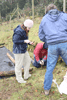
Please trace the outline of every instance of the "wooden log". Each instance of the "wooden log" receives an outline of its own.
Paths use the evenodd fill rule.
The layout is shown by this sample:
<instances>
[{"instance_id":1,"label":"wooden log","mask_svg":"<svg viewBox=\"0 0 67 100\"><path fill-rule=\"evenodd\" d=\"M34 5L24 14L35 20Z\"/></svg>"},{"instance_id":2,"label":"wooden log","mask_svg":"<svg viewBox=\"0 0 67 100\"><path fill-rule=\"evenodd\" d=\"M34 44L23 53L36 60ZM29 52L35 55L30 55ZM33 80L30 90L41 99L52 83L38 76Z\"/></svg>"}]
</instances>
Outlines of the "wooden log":
<instances>
[{"instance_id":1,"label":"wooden log","mask_svg":"<svg viewBox=\"0 0 67 100\"><path fill-rule=\"evenodd\" d=\"M15 61L13 57L8 53L7 54L8 58L15 64ZM22 69L23 71L23 68Z\"/></svg>"},{"instance_id":2,"label":"wooden log","mask_svg":"<svg viewBox=\"0 0 67 100\"><path fill-rule=\"evenodd\" d=\"M6 71L0 72L0 76L5 76L5 77L13 75L15 75L15 70L11 70L13 71ZM13 57L8 53L7 54L7 55L11 61L15 64L15 61ZM30 67L29 72L33 70L33 68L31 68ZM24 71L22 67L22 74L24 74Z\"/></svg>"},{"instance_id":3,"label":"wooden log","mask_svg":"<svg viewBox=\"0 0 67 100\"><path fill-rule=\"evenodd\" d=\"M15 75L15 71L13 70L11 71L6 71L0 72L0 76L4 76L7 77L8 76ZM30 72L34 69L32 68L30 68L29 71ZM22 68L22 74L24 74L24 70Z\"/></svg>"},{"instance_id":4,"label":"wooden log","mask_svg":"<svg viewBox=\"0 0 67 100\"><path fill-rule=\"evenodd\" d=\"M13 57L8 53L7 54L8 58L15 64L15 61Z\"/></svg>"},{"instance_id":5,"label":"wooden log","mask_svg":"<svg viewBox=\"0 0 67 100\"><path fill-rule=\"evenodd\" d=\"M0 46L5 44L6 43L1 43Z\"/></svg>"}]
</instances>

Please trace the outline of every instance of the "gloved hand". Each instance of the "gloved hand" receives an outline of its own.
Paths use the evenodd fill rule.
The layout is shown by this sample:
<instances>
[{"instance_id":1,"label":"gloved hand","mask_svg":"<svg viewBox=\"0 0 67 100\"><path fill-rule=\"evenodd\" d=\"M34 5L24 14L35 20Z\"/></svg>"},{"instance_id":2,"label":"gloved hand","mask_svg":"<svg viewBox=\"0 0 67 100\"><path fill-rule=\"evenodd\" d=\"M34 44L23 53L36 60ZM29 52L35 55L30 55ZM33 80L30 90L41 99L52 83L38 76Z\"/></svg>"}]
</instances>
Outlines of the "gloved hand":
<instances>
[{"instance_id":1,"label":"gloved hand","mask_svg":"<svg viewBox=\"0 0 67 100\"><path fill-rule=\"evenodd\" d=\"M42 59L40 62L41 65L44 65L44 61Z\"/></svg>"},{"instance_id":2,"label":"gloved hand","mask_svg":"<svg viewBox=\"0 0 67 100\"><path fill-rule=\"evenodd\" d=\"M24 43L28 43L26 44L30 43L30 40L24 40Z\"/></svg>"}]
</instances>

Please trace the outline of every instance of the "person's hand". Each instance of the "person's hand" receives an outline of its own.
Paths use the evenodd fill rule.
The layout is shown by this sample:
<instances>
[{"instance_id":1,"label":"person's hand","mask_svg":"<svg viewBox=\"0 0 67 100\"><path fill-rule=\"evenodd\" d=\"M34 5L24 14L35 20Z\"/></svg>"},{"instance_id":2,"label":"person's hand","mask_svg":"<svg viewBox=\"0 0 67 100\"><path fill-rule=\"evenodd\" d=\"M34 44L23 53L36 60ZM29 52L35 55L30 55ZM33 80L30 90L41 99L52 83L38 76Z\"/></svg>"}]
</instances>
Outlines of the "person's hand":
<instances>
[{"instance_id":1,"label":"person's hand","mask_svg":"<svg viewBox=\"0 0 67 100\"><path fill-rule=\"evenodd\" d=\"M30 44L33 45L34 43L35 42L31 42L30 40Z\"/></svg>"},{"instance_id":2,"label":"person's hand","mask_svg":"<svg viewBox=\"0 0 67 100\"><path fill-rule=\"evenodd\" d=\"M44 65L44 61L42 59L40 62L41 65Z\"/></svg>"},{"instance_id":3,"label":"person's hand","mask_svg":"<svg viewBox=\"0 0 67 100\"><path fill-rule=\"evenodd\" d=\"M30 40L24 40L24 43L28 43L26 44L30 43Z\"/></svg>"}]
</instances>

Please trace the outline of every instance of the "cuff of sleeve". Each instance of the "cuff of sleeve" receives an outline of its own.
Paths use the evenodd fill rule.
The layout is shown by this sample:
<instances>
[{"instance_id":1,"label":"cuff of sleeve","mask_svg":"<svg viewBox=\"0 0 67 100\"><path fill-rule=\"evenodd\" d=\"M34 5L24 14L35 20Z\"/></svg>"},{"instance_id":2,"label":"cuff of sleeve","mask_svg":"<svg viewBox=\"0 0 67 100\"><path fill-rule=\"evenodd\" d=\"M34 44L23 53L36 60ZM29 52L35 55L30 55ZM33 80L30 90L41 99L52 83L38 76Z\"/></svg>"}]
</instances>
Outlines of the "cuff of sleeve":
<instances>
[{"instance_id":1,"label":"cuff of sleeve","mask_svg":"<svg viewBox=\"0 0 67 100\"><path fill-rule=\"evenodd\" d=\"M36 62L40 63L40 59L39 61Z\"/></svg>"},{"instance_id":2,"label":"cuff of sleeve","mask_svg":"<svg viewBox=\"0 0 67 100\"><path fill-rule=\"evenodd\" d=\"M43 59L44 62L47 60Z\"/></svg>"},{"instance_id":3,"label":"cuff of sleeve","mask_svg":"<svg viewBox=\"0 0 67 100\"><path fill-rule=\"evenodd\" d=\"M31 45L29 42L28 45Z\"/></svg>"},{"instance_id":4,"label":"cuff of sleeve","mask_svg":"<svg viewBox=\"0 0 67 100\"><path fill-rule=\"evenodd\" d=\"M24 41L23 39L23 43L26 43Z\"/></svg>"}]
</instances>

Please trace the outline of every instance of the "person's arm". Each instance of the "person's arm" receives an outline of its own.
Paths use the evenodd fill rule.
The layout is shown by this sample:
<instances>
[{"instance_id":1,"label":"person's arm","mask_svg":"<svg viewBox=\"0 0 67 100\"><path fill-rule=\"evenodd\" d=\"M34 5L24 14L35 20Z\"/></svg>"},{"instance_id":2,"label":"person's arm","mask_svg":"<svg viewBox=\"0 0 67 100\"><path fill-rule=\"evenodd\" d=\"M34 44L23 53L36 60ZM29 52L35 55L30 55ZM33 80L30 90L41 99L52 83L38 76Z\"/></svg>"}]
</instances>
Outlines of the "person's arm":
<instances>
[{"instance_id":1,"label":"person's arm","mask_svg":"<svg viewBox=\"0 0 67 100\"><path fill-rule=\"evenodd\" d=\"M40 60L39 55L41 51L42 47L43 49L43 44L38 44L35 49L35 53L34 53L36 61L39 63L40 63Z\"/></svg>"},{"instance_id":2,"label":"person's arm","mask_svg":"<svg viewBox=\"0 0 67 100\"><path fill-rule=\"evenodd\" d=\"M13 42L19 44L19 43L22 44L22 43L27 43L27 44L30 43L30 40L26 39L25 40L22 38L22 40L21 40L21 34L24 35L25 33L23 32L22 34L21 31L17 31L18 32L13 35ZM24 36L23 37L24 37Z\"/></svg>"},{"instance_id":3,"label":"person's arm","mask_svg":"<svg viewBox=\"0 0 67 100\"><path fill-rule=\"evenodd\" d=\"M41 59L41 64L44 65L44 64L47 60L47 50L46 53L42 60Z\"/></svg>"},{"instance_id":4,"label":"person's arm","mask_svg":"<svg viewBox=\"0 0 67 100\"><path fill-rule=\"evenodd\" d=\"M39 34L38 35L41 41L45 42L45 33L43 31L43 18L42 20L39 27Z\"/></svg>"},{"instance_id":5,"label":"person's arm","mask_svg":"<svg viewBox=\"0 0 67 100\"><path fill-rule=\"evenodd\" d=\"M22 33L20 31L16 31L18 32L14 34L13 37L13 42L18 44L21 43L21 44L24 43L24 40L20 40L21 36Z\"/></svg>"},{"instance_id":6,"label":"person's arm","mask_svg":"<svg viewBox=\"0 0 67 100\"><path fill-rule=\"evenodd\" d=\"M42 60L45 62L47 59L47 53Z\"/></svg>"},{"instance_id":7,"label":"person's arm","mask_svg":"<svg viewBox=\"0 0 67 100\"><path fill-rule=\"evenodd\" d=\"M38 51L37 49L35 53L35 58L38 63L40 63L39 52L40 54L40 47Z\"/></svg>"},{"instance_id":8,"label":"person's arm","mask_svg":"<svg viewBox=\"0 0 67 100\"><path fill-rule=\"evenodd\" d=\"M29 43L27 44L29 45L34 45L34 42L29 41L31 42Z\"/></svg>"}]
</instances>

